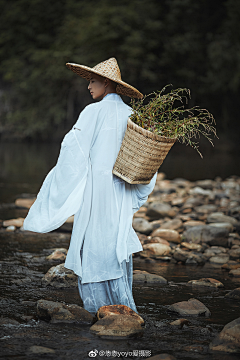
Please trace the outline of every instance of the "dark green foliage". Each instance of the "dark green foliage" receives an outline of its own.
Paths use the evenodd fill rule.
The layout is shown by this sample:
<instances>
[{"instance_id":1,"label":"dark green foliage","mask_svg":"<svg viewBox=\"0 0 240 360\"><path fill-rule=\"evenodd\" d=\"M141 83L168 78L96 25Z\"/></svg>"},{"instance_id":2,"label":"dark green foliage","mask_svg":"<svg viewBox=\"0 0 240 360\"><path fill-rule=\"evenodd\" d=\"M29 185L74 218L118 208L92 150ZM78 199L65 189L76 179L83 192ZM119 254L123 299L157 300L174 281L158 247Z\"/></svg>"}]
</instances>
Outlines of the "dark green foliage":
<instances>
[{"instance_id":1,"label":"dark green foliage","mask_svg":"<svg viewBox=\"0 0 240 360\"><path fill-rule=\"evenodd\" d=\"M87 82L68 70L65 66L66 61L92 66L112 56L116 57L120 66L123 80L133 85L145 94L157 90L167 83L172 83L174 87L190 87L192 95L191 106L195 106L195 101L202 106L207 107L215 116L218 126L226 130L238 125L237 116L237 99L240 83L240 32L239 28L240 2L232 0L203 0L199 1L185 0L100 0L60 0L56 1L38 0L0 0L0 134L11 134L24 138L50 139L62 137L65 132L69 130L84 106L91 101L87 88Z\"/></svg>"}]
</instances>

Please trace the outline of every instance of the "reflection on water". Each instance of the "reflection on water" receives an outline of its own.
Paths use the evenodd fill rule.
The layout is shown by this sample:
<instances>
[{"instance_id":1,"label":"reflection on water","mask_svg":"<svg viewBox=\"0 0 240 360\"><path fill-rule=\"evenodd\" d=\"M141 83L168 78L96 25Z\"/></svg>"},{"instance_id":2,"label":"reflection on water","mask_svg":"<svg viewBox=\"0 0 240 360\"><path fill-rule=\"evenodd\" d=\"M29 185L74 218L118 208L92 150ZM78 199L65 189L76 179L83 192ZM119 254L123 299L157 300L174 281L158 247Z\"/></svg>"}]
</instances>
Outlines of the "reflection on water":
<instances>
[{"instance_id":1,"label":"reflection on water","mask_svg":"<svg viewBox=\"0 0 240 360\"><path fill-rule=\"evenodd\" d=\"M54 143L0 143L0 202L10 202L14 200L17 194L24 193L37 193L45 177L50 170L56 163L60 148L60 143ZM194 181L207 178L214 179L217 175L224 179L231 175L240 175L240 168L238 165L240 162L240 153L238 148L231 148L228 144L216 139L214 148L209 144L204 142L200 148L205 158L201 159L197 152L188 146L177 143L174 145L161 167L161 171L165 172L168 179L179 177Z\"/></svg>"}]
</instances>

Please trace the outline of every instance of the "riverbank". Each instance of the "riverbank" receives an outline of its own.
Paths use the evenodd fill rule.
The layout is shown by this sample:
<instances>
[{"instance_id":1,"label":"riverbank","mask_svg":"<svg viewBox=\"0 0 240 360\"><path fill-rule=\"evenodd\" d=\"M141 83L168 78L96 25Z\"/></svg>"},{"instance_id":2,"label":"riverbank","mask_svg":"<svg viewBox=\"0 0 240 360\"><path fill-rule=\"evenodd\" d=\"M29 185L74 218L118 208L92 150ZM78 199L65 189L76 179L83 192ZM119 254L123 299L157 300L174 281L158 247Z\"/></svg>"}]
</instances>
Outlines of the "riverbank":
<instances>
[{"instance_id":1,"label":"riverbank","mask_svg":"<svg viewBox=\"0 0 240 360\"><path fill-rule=\"evenodd\" d=\"M125 341L105 339L92 333L89 325L78 324L73 321L69 323L53 323L40 318L36 305L42 300L82 306L74 277L66 275L64 283L56 276L52 278L46 275L50 268L54 268L63 263L69 243L72 224L72 218L57 231L47 234L39 234L22 231L21 226L29 207L34 199L27 199L25 194L15 202L0 204L0 212L2 220L0 229L1 301L0 337L4 359L9 359L13 356L18 359L39 359L43 354L50 359L89 359L88 352L94 349L116 351L150 350L152 355L167 353L178 359L225 359L230 360L239 358L239 354L230 353L229 344L225 344L225 350L219 354L214 347L218 346L218 336L225 325L240 317L239 303L240 271L240 178L236 176L223 180L219 178L212 180L190 181L182 179L167 180L161 172L154 190L147 202L134 216L133 224L144 250L133 255L134 272L133 294L139 314L145 321L144 331L141 338L135 337L129 338ZM189 299L195 299L194 315L189 305ZM127 358L141 359L143 356L131 356ZM235 349L239 351L236 344Z\"/></svg>"}]
</instances>

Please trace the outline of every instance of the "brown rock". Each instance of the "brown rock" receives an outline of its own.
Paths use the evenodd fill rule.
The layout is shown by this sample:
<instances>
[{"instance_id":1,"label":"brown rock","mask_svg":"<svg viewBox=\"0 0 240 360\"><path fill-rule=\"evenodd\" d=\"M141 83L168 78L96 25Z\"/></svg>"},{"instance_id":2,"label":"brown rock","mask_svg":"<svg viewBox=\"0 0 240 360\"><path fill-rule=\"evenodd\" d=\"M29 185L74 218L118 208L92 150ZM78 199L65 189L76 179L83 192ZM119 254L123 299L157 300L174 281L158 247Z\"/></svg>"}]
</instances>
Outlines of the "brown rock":
<instances>
[{"instance_id":1,"label":"brown rock","mask_svg":"<svg viewBox=\"0 0 240 360\"><path fill-rule=\"evenodd\" d=\"M20 199L16 199L15 204L17 207L21 207L25 208L30 209L30 208L34 202L35 202L36 198L27 199L21 198Z\"/></svg>"},{"instance_id":2,"label":"brown rock","mask_svg":"<svg viewBox=\"0 0 240 360\"><path fill-rule=\"evenodd\" d=\"M181 247L184 247L190 250L192 250L201 251L202 247L201 245L193 243L182 242L181 245Z\"/></svg>"},{"instance_id":3,"label":"brown rock","mask_svg":"<svg viewBox=\"0 0 240 360\"><path fill-rule=\"evenodd\" d=\"M143 328L135 318L131 316L127 315L117 315L113 314L115 315L110 315L106 316L98 321L90 327L90 332L104 338L116 339L133 337L138 336L143 336Z\"/></svg>"},{"instance_id":4,"label":"brown rock","mask_svg":"<svg viewBox=\"0 0 240 360\"><path fill-rule=\"evenodd\" d=\"M27 352L31 354L55 354L55 350L54 350L50 348L34 345L29 348Z\"/></svg>"},{"instance_id":5,"label":"brown rock","mask_svg":"<svg viewBox=\"0 0 240 360\"><path fill-rule=\"evenodd\" d=\"M170 220L168 221L163 223L160 227L161 229L165 229L176 230L180 228L183 224L181 220L176 218L172 220Z\"/></svg>"},{"instance_id":6,"label":"brown rock","mask_svg":"<svg viewBox=\"0 0 240 360\"><path fill-rule=\"evenodd\" d=\"M180 319L178 319L170 323L171 326L176 326L180 328L181 328L185 325L188 325L189 324L189 320L182 318Z\"/></svg>"},{"instance_id":7,"label":"brown rock","mask_svg":"<svg viewBox=\"0 0 240 360\"><path fill-rule=\"evenodd\" d=\"M239 263L235 261L231 260L221 266L223 269L228 270L232 270L240 268L240 263Z\"/></svg>"},{"instance_id":8,"label":"brown rock","mask_svg":"<svg viewBox=\"0 0 240 360\"><path fill-rule=\"evenodd\" d=\"M144 271L145 272L138 272L133 274L133 281L136 282L150 283L162 284L166 284L167 282L167 281L164 277L154 274L149 273Z\"/></svg>"},{"instance_id":9,"label":"brown rock","mask_svg":"<svg viewBox=\"0 0 240 360\"><path fill-rule=\"evenodd\" d=\"M189 220L183 223L184 228L188 229L188 228L196 226L204 225L206 224L202 221L193 220Z\"/></svg>"},{"instance_id":10,"label":"brown rock","mask_svg":"<svg viewBox=\"0 0 240 360\"><path fill-rule=\"evenodd\" d=\"M147 239L144 243L144 244L157 243L164 244L168 246L170 246L169 242L166 240L162 239L159 237L149 237L149 239Z\"/></svg>"},{"instance_id":11,"label":"brown rock","mask_svg":"<svg viewBox=\"0 0 240 360\"><path fill-rule=\"evenodd\" d=\"M18 218L16 219L12 219L3 221L3 226L6 227L10 226L21 227L23 226L24 218Z\"/></svg>"},{"instance_id":12,"label":"brown rock","mask_svg":"<svg viewBox=\"0 0 240 360\"><path fill-rule=\"evenodd\" d=\"M211 351L215 352L216 351L220 352L239 353L240 351L240 318L238 318L224 326L223 330L216 337L212 342L209 347Z\"/></svg>"},{"instance_id":13,"label":"brown rock","mask_svg":"<svg viewBox=\"0 0 240 360\"><path fill-rule=\"evenodd\" d=\"M240 288L237 288L231 291L227 294L226 293L225 298L233 299L236 300L240 300Z\"/></svg>"},{"instance_id":14,"label":"brown rock","mask_svg":"<svg viewBox=\"0 0 240 360\"><path fill-rule=\"evenodd\" d=\"M179 243L181 242L181 238L179 234L176 230L164 229L159 228L154 231L153 232L151 235L153 237L159 237L166 240L170 242Z\"/></svg>"},{"instance_id":15,"label":"brown rock","mask_svg":"<svg viewBox=\"0 0 240 360\"><path fill-rule=\"evenodd\" d=\"M66 258L67 253L67 249L63 248L58 248L60 249L55 249L53 253L46 257L47 260L60 260L64 261Z\"/></svg>"},{"instance_id":16,"label":"brown rock","mask_svg":"<svg viewBox=\"0 0 240 360\"><path fill-rule=\"evenodd\" d=\"M188 281L188 284L191 284L193 286L202 286L218 288L219 287L224 287L224 285L219 281L212 278L201 278L203 279L195 280Z\"/></svg>"},{"instance_id":17,"label":"brown rock","mask_svg":"<svg viewBox=\"0 0 240 360\"><path fill-rule=\"evenodd\" d=\"M169 310L176 312L182 315L196 316L200 315L204 315L208 318L211 314L208 308L202 303L198 300L193 298L186 301L179 302L169 306Z\"/></svg>"},{"instance_id":18,"label":"brown rock","mask_svg":"<svg viewBox=\"0 0 240 360\"><path fill-rule=\"evenodd\" d=\"M129 307L124 305L106 305L108 306L103 306L99 308L96 314L98 321L106 316L113 315L125 315L133 317L136 321L138 321L140 325L144 325L144 319Z\"/></svg>"},{"instance_id":19,"label":"brown rock","mask_svg":"<svg viewBox=\"0 0 240 360\"><path fill-rule=\"evenodd\" d=\"M232 269L229 273L229 275L231 275L238 278L239 276L240 278L240 268L237 269L233 270Z\"/></svg>"},{"instance_id":20,"label":"brown rock","mask_svg":"<svg viewBox=\"0 0 240 360\"><path fill-rule=\"evenodd\" d=\"M232 260L239 259L240 257L240 248L237 248L229 250L230 259L234 259Z\"/></svg>"},{"instance_id":21,"label":"brown rock","mask_svg":"<svg viewBox=\"0 0 240 360\"><path fill-rule=\"evenodd\" d=\"M151 253L149 254L158 255L164 256L162 255L167 255L169 254L171 250L170 246L164 244L158 243L153 243L151 244L144 244L143 247L144 250L147 250Z\"/></svg>"}]
</instances>

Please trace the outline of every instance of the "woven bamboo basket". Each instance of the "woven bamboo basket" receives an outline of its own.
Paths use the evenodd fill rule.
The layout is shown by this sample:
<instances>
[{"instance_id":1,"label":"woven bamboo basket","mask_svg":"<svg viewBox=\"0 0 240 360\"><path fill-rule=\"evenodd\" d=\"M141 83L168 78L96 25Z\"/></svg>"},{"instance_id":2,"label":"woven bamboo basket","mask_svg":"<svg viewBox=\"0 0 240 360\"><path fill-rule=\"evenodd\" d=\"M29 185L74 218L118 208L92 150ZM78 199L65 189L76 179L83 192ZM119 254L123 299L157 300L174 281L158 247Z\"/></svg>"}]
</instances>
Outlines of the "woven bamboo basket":
<instances>
[{"instance_id":1,"label":"woven bamboo basket","mask_svg":"<svg viewBox=\"0 0 240 360\"><path fill-rule=\"evenodd\" d=\"M176 141L176 138L168 138L153 133L140 127L128 119L127 129L125 133L124 138L113 169L113 174L121 178L131 184L148 184L163 162L169 151Z\"/></svg>"}]
</instances>

